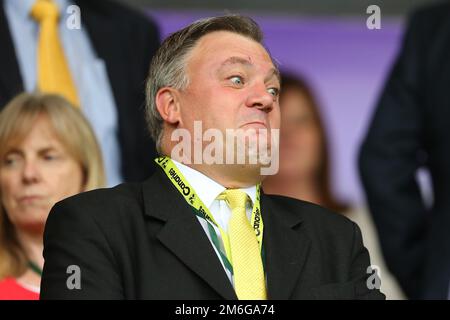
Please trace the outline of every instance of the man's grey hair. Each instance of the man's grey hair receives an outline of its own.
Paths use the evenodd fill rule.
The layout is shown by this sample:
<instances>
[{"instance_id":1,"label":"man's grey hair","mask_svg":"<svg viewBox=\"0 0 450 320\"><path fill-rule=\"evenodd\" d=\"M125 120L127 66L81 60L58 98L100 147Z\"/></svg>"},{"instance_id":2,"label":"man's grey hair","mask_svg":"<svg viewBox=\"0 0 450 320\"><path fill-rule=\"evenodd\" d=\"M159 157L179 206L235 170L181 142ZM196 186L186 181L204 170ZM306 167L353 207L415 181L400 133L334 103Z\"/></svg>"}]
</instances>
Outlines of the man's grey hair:
<instances>
[{"instance_id":1,"label":"man's grey hair","mask_svg":"<svg viewBox=\"0 0 450 320\"><path fill-rule=\"evenodd\" d=\"M209 18L199 20L184 28L172 34L164 40L160 47L155 54L152 60L146 86L146 117L147 123L151 136L156 143L156 149L161 155L161 142L163 134L163 120L156 107L156 95L159 90L164 87L171 87L176 89L183 90L189 85L189 79L186 71L187 59L189 54L196 44L199 39L209 33L217 31L227 31L242 35L262 44L263 33L256 22L248 17L237 15L226 15L222 16Z\"/></svg>"}]
</instances>

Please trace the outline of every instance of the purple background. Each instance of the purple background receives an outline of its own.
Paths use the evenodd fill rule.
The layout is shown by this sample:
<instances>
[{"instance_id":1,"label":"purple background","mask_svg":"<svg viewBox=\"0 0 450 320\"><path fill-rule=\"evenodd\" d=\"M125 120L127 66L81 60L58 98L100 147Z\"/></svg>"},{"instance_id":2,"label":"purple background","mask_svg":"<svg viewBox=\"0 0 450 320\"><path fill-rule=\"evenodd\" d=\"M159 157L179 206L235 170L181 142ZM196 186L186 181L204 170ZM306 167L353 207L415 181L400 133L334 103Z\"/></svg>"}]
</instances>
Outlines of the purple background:
<instances>
[{"instance_id":1,"label":"purple background","mask_svg":"<svg viewBox=\"0 0 450 320\"><path fill-rule=\"evenodd\" d=\"M358 147L365 133L379 94L400 46L403 30L403 21L399 19L382 19L382 28L378 30L369 30L366 26L366 16L342 17L274 16L246 13L259 23L264 33L267 47L283 69L291 70L303 76L310 82L317 96L328 134L333 170L333 186L337 195L357 205L364 202L356 164ZM159 24L163 38L175 31L200 18L222 14L221 12L189 12L151 10L147 11Z\"/></svg>"}]
</instances>

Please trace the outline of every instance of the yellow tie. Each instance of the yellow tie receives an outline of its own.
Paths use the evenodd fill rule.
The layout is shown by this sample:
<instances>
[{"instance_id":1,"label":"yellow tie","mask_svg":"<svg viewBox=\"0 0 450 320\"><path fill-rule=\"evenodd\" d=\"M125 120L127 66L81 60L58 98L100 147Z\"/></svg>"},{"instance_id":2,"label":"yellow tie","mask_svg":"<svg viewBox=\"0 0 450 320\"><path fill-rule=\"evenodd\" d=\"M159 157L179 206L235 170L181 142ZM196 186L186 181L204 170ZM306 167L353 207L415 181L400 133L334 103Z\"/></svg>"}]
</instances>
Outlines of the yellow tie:
<instances>
[{"instance_id":1,"label":"yellow tie","mask_svg":"<svg viewBox=\"0 0 450 320\"><path fill-rule=\"evenodd\" d=\"M228 189L219 195L219 199L225 199L232 212L229 224L228 231L231 255L230 260L232 262L235 288L236 294L240 300L263 300L267 299L263 266L259 247L255 233L251 226L246 214L246 209L247 195L242 191L235 189Z\"/></svg>"},{"instance_id":2,"label":"yellow tie","mask_svg":"<svg viewBox=\"0 0 450 320\"><path fill-rule=\"evenodd\" d=\"M52 0L36 0L31 11L31 16L40 24L40 31L38 49L38 88L43 92L55 93L63 96L73 104L78 107L79 103L76 91L64 53L58 34L58 27L59 13L57 5Z\"/></svg>"}]
</instances>

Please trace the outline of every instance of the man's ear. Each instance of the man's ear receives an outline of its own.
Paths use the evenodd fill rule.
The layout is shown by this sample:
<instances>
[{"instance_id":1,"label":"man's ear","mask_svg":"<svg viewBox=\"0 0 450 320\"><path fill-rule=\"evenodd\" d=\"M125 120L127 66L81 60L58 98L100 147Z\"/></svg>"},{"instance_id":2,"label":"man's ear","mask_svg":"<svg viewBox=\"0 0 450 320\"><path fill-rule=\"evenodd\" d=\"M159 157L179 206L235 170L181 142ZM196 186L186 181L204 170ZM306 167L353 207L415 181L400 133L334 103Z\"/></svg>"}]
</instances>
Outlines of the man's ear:
<instances>
[{"instance_id":1,"label":"man's ear","mask_svg":"<svg viewBox=\"0 0 450 320\"><path fill-rule=\"evenodd\" d=\"M176 89L168 87L165 87L160 89L157 93L155 98L156 106L163 120L171 124L177 124L180 120L180 109L179 98Z\"/></svg>"}]
</instances>

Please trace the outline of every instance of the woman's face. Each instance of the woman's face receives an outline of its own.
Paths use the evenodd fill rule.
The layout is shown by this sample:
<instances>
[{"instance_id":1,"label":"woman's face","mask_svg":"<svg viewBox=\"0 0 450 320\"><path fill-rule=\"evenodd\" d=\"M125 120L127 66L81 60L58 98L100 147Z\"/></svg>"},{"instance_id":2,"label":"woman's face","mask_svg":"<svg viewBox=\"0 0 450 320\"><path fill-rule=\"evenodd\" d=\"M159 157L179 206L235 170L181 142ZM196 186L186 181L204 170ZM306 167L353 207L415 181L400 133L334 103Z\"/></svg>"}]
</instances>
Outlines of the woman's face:
<instances>
[{"instance_id":1,"label":"woman's face","mask_svg":"<svg viewBox=\"0 0 450 320\"><path fill-rule=\"evenodd\" d=\"M67 197L82 191L83 177L81 165L70 156L55 135L51 125L46 117L40 116L21 143L12 147L0 161L0 187L2 204L11 222L18 228L25 228L31 231L41 232L50 210L55 203Z\"/></svg>"},{"instance_id":2,"label":"woman's face","mask_svg":"<svg viewBox=\"0 0 450 320\"><path fill-rule=\"evenodd\" d=\"M320 164L321 152L321 140L319 128L314 116L312 109L313 107L302 91L297 89L289 88L282 93L281 102L281 119L280 142L280 169L279 173L283 176L310 177L316 173Z\"/></svg>"}]
</instances>

